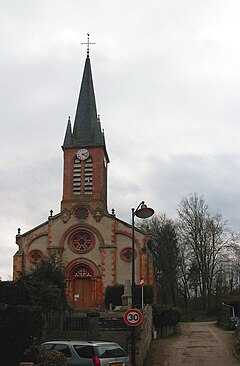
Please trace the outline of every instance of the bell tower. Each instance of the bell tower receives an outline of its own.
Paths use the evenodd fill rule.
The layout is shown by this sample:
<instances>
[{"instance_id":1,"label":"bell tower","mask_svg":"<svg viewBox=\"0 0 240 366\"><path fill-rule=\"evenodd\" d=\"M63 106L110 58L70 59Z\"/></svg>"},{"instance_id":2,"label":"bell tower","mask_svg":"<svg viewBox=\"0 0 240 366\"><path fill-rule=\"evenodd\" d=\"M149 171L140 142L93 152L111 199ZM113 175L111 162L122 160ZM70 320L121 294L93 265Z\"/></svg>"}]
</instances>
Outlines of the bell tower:
<instances>
[{"instance_id":1,"label":"bell tower","mask_svg":"<svg viewBox=\"0 0 240 366\"><path fill-rule=\"evenodd\" d=\"M109 162L105 141L104 134L101 128L100 118L97 113L93 83L89 53L88 49L82 80L76 112L73 128L69 117L64 142L62 147L64 154L63 194L61 205L61 212L65 209L70 210L78 204L89 206L93 209L100 209L103 213L107 213L107 165Z\"/></svg>"}]
</instances>

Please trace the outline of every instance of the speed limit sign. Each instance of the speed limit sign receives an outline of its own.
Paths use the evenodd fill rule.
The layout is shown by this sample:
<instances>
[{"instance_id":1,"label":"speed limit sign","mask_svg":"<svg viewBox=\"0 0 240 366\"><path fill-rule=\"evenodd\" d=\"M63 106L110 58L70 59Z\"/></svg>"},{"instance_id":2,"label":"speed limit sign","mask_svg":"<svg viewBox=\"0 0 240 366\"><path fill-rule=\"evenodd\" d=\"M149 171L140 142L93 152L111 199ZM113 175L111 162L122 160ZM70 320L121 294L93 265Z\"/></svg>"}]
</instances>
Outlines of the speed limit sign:
<instances>
[{"instance_id":1,"label":"speed limit sign","mask_svg":"<svg viewBox=\"0 0 240 366\"><path fill-rule=\"evenodd\" d=\"M130 309L126 311L124 315L124 321L127 325L132 326L137 326L142 322L143 318L141 311L140 311L137 309Z\"/></svg>"}]
</instances>

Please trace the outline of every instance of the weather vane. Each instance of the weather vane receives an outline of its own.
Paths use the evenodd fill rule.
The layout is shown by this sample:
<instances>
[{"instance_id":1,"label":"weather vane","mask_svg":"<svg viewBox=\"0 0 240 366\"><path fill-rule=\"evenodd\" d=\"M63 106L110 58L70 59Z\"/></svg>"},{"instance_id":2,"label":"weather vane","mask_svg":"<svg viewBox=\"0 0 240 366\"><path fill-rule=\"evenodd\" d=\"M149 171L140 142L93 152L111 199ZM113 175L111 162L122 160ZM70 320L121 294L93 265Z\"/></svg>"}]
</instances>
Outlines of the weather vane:
<instances>
[{"instance_id":1,"label":"weather vane","mask_svg":"<svg viewBox=\"0 0 240 366\"><path fill-rule=\"evenodd\" d=\"M89 40L89 33L87 33L87 42L83 43L85 42L80 43L83 44L87 45L87 56L89 56L89 46L93 44L94 44L96 43L91 43Z\"/></svg>"}]
</instances>

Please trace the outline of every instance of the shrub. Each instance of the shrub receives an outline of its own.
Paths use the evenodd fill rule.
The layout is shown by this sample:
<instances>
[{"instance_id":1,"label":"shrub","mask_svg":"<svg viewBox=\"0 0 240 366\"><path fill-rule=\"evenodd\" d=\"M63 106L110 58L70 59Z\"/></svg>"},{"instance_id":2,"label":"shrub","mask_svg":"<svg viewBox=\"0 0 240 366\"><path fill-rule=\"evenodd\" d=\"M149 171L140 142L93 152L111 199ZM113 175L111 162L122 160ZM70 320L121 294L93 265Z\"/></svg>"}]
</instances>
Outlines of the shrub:
<instances>
[{"instance_id":1,"label":"shrub","mask_svg":"<svg viewBox=\"0 0 240 366\"><path fill-rule=\"evenodd\" d=\"M114 304L113 305L113 306L122 305L122 296L124 292L124 285L117 285L113 286L109 286L106 288L105 297L105 304L108 309L110 303ZM143 289L144 291L144 304L152 304L153 302L153 290L152 286L146 285L145 285ZM141 307L142 297L142 290L141 286L135 286L135 290L136 304L139 307Z\"/></svg>"},{"instance_id":2,"label":"shrub","mask_svg":"<svg viewBox=\"0 0 240 366\"><path fill-rule=\"evenodd\" d=\"M153 305L153 323L156 328L165 325L176 325L180 320L182 314L182 310L179 308L166 305Z\"/></svg>"},{"instance_id":3,"label":"shrub","mask_svg":"<svg viewBox=\"0 0 240 366\"><path fill-rule=\"evenodd\" d=\"M117 306L122 304L122 300L121 296L123 295L124 291L124 286L122 285L116 285L112 286L108 286L106 289L105 294L105 304L106 308L108 308L110 303L114 305L112 306Z\"/></svg>"},{"instance_id":4,"label":"shrub","mask_svg":"<svg viewBox=\"0 0 240 366\"><path fill-rule=\"evenodd\" d=\"M24 353L24 360L28 362L31 362L51 365L56 366L66 366L67 362L66 358L64 354L58 351L54 350L47 350L43 349L43 347L36 344L33 344L33 345L27 348Z\"/></svg>"},{"instance_id":5,"label":"shrub","mask_svg":"<svg viewBox=\"0 0 240 366\"><path fill-rule=\"evenodd\" d=\"M153 302L153 290L152 286L148 285L145 285L143 288L144 305L145 304L152 304ZM135 287L135 289L136 303L138 307L141 307L142 297L142 289L139 285Z\"/></svg>"},{"instance_id":6,"label":"shrub","mask_svg":"<svg viewBox=\"0 0 240 366\"><path fill-rule=\"evenodd\" d=\"M17 281L12 282L8 281L0 282L0 303L15 305L23 305L42 306L43 309L52 310L68 309L68 306L65 289L65 285L64 270L55 257L51 256L50 258L45 258L29 273L21 273Z\"/></svg>"},{"instance_id":7,"label":"shrub","mask_svg":"<svg viewBox=\"0 0 240 366\"><path fill-rule=\"evenodd\" d=\"M20 306L0 304L0 322L1 326L0 339L0 345L1 365L17 365L23 358L24 350L35 341L40 341L44 327L44 321L41 309L38 307Z\"/></svg>"},{"instance_id":8,"label":"shrub","mask_svg":"<svg viewBox=\"0 0 240 366\"><path fill-rule=\"evenodd\" d=\"M66 358L64 354L58 351L54 350L50 351L45 351L45 358L44 362L49 364L50 366L51 364L54 366L67 366L67 362Z\"/></svg>"}]
</instances>

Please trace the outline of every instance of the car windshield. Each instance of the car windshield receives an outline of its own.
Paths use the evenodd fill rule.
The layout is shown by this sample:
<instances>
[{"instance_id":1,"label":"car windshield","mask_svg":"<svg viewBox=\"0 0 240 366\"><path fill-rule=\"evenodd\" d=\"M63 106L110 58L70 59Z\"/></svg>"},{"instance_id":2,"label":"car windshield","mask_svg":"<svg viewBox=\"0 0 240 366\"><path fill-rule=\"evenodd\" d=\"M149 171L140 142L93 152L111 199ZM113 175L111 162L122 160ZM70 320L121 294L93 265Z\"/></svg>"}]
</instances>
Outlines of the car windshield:
<instances>
[{"instance_id":1,"label":"car windshield","mask_svg":"<svg viewBox=\"0 0 240 366\"><path fill-rule=\"evenodd\" d=\"M123 357L127 356L127 353L122 348L117 345L100 345L102 346L98 346L99 359L100 358L108 358L119 357Z\"/></svg>"}]
</instances>

